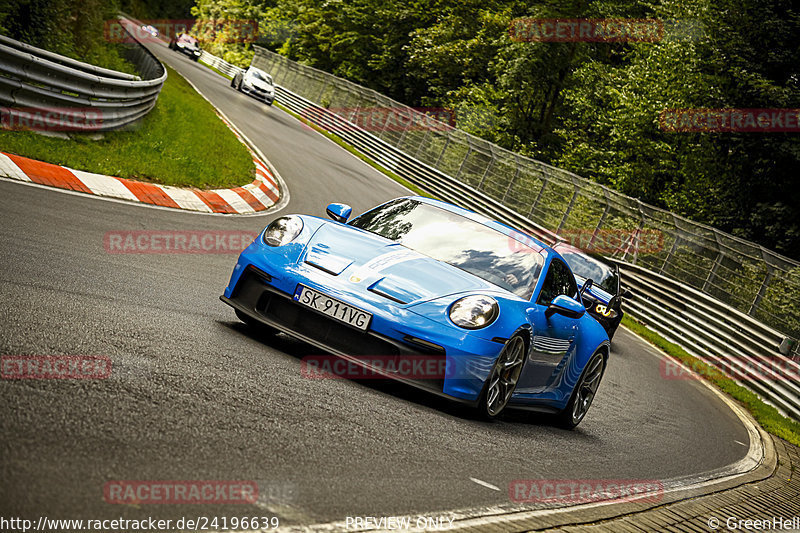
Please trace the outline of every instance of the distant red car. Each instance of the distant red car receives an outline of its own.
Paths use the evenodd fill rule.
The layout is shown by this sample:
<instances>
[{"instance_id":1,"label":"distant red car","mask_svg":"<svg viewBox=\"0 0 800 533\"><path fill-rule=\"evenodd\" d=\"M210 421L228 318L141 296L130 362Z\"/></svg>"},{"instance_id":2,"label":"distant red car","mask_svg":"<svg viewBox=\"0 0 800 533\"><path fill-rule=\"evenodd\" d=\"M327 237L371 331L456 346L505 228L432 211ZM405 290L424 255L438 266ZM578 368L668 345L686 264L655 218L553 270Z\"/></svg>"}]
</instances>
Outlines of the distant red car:
<instances>
[{"instance_id":1,"label":"distant red car","mask_svg":"<svg viewBox=\"0 0 800 533\"><path fill-rule=\"evenodd\" d=\"M202 53L201 49L196 38L184 33L175 38L172 39L169 44L169 48L176 51L181 52L188 56L193 60L197 62Z\"/></svg>"}]
</instances>

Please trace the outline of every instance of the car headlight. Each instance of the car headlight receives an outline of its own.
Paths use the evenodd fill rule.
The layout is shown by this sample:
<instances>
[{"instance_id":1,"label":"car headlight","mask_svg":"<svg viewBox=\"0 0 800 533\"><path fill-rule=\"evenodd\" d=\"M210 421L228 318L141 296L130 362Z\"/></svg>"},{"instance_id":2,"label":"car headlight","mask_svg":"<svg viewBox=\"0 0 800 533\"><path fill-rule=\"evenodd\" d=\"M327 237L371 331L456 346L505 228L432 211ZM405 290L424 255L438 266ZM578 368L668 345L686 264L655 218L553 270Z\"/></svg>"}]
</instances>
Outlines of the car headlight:
<instances>
[{"instance_id":1,"label":"car headlight","mask_svg":"<svg viewBox=\"0 0 800 533\"><path fill-rule=\"evenodd\" d=\"M496 300L488 296L480 295L472 295L459 299L451 306L449 314L451 320L460 327L467 329L479 329L490 325L497 317L499 313L499 308Z\"/></svg>"},{"instance_id":2,"label":"car headlight","mask_svg":"<svg viewBox=\"0 0 800 533\"><path fill-rule=\"evenodd\" d=\"M267 245L275 247L284 245L295 239L303 229L303 222L299 217L293 216L284 216L273 221L266 229L263 236L263 240Z\"/></svg>"},{"instance_id":3,"label":"car headlight","mask_svg":"<svg viewBox=\"0 0 800 533\"><path fill-rule=\"evenodd\" d=\"M197 50L196 51L195 49L194 54L199 56L200 54L201 56L201 51Z\"/></svg>"}]
</instances>

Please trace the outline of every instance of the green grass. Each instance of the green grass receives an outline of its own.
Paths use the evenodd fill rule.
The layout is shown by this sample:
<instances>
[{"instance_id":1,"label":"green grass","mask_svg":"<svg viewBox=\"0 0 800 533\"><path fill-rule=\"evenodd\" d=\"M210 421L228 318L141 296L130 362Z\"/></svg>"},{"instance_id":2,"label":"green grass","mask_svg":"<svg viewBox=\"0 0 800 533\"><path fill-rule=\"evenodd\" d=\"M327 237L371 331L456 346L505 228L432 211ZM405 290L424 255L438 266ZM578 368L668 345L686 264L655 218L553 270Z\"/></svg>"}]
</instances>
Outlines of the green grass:
<instances>
[{"instance_id":1,"label":"green grass","mask_svg":"<svg viewBox=\"0 0 800 533\"><path fill-rule=\"evenodd\" d=\"M86 171L171 185L204 188L223 188L242 185L251 181L254 176L254 167L248 151L217 115L212 105L199 95L189 83L175 71L167 67L168 76L154 109L137 124L124 131L105 132L101 140L92 140L87 134L71 134L69 139L47 137L33 132L0 130L0 150L31 158Z\"/></svg>"},{"instance_id":2,"label":"green grass","mask_svg":"<svg viewBox=\"0 0 800 533\"><path fill-rule=\"evenodd\" d=\"M623 319L623 324L637 335L659 348L667 354L683 363L736 401L751 413L756 420L766 431L791 443L800 446L800 423L783 416L773 407L763 402L752 392L737 384L718 369L703 362L687 353L684 349L677 345L668 341L642 324L626 315Z\"/></svg>"}]
</instances>

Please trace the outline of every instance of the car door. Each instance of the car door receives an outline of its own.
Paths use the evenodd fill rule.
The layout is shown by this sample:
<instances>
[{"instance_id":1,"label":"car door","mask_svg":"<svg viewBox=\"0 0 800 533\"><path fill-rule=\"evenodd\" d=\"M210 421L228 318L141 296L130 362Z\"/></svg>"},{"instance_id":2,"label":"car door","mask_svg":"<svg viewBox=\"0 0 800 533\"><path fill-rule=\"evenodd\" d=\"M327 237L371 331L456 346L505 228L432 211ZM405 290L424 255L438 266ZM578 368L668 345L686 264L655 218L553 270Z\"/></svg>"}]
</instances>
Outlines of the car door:
<instances>
[{"instance_id":1,"label":"car door","mask_svg":"<svg viewBox=\"0 0 800 533\"><path fill-rule=\"evenodd\" d=\"M545 311L555 297L562 294L574 298L578 295L577 285L571 270L561 259L554 257L551 261L539 294L534 296L535 300L531 315L534 328L531 348L528 361L520 378L517 390L520 393L537 393L549 389L558 383L562 370L575 350L579 321L556 313L549 318L545 317Z\"/></svg>"}]
</instances>

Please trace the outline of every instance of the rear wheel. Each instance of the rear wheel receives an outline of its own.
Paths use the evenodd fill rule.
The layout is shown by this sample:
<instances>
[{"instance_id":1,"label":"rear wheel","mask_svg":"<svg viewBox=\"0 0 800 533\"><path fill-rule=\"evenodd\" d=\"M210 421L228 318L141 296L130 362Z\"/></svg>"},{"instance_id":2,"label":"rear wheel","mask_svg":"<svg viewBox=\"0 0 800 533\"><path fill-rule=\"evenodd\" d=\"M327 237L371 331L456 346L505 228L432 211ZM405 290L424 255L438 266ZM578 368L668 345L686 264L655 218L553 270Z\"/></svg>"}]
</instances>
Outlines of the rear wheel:
<instances>
[{"instance_id":1,"label":"rear wheel","mask_svg":"<svg viewBox=\"0 0 800 533\"><path fill-rule=\"evenodd\" d=\"M257 320L256 319L237 309L235 309L235 313L238 319L246 324L250 327L258 330L266 334L273 334L279 332L276 329L266 325Z\"/></svg>"},{"instance_id":2,"label":"rear wheel","mask_svg":"<svg viewBox=\"0 0 800 533\"><path fill-rule=\"evenodd\" d=\"M606 362L606 358L602 352L596 352L592 357L586 366L573 392L569 402L565 408L558 416L558 424L567 429L573 429L583 420L591 405L604 373Z\"/></svg>"},{"instance_id":3,"label":"rear wheel","mask_svg":"<svg viewBox=\"0 0 800 533\"><path fill-rule=\"evenodd\" d=\"M516 335L506 342L493 367L480 398L478 409L485 418L493 419L500 415L507 405L515 389L525 361L526 348L524 339L520 336Z\"/></svg>"}]
</instances>

